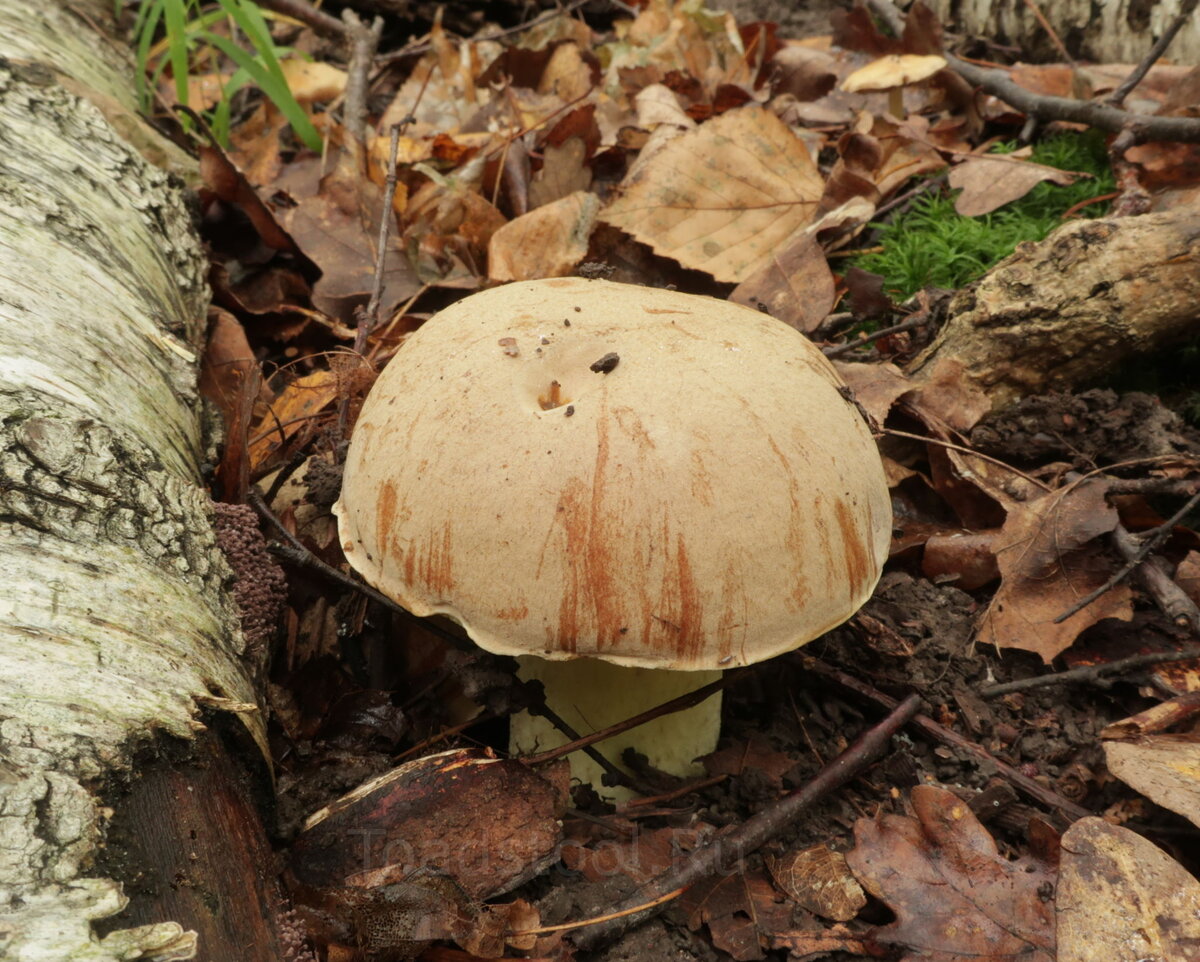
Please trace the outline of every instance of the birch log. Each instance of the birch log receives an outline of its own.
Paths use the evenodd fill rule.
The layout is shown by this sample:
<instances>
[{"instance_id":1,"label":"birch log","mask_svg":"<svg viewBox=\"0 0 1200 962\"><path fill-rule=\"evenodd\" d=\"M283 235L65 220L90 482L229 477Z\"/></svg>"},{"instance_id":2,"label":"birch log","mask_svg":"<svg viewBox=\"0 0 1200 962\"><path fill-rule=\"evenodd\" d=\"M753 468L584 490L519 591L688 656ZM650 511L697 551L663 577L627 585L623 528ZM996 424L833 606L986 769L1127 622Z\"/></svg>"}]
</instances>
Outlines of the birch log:
<instances>
[{"instance_id":1,"label":"birch log","mask_svg":"<svg viewBox=\"0 0 1200 962\"><path fill-rule=\"evenodd\" d=\"M232 603L224 591L230 573L215 548L208 499L199 485L202 439L195 373L207 306L204 260L177 179L148 164L78 90L117 114L132 105L129 56L92 30L113 9L109 0L86 0L62 6L29 0L5 0L0 12L0 958L68 962L192 958L197 938L172 921L97 934L91 922L116 914L125 901L118 883L93 871L108 814L96 792L131 769L136 751L165 736L190 741L202 729L201 711L233 712L258 745L266 746Z\"/></svg>"},{"instance_id":2,"label":"birch log","mask_svg":"<svg viewBox=\"0 0 1200 962\"><path fill-rule=\"evenodd\" d=\"M943 22L951 23L961 32L1015 45L1051 60L1061 59L1036 15L1042 14L1072 53L1100 63L1138 63L1183 7L1185 0L1055 0L1034 5L1024 0L927 0L928 5ZM1166 57L1174 63L1188 65L1200 63L1200 15L1194 15L1183 27L1166 52Z\"/></svg>"}]
</instances>

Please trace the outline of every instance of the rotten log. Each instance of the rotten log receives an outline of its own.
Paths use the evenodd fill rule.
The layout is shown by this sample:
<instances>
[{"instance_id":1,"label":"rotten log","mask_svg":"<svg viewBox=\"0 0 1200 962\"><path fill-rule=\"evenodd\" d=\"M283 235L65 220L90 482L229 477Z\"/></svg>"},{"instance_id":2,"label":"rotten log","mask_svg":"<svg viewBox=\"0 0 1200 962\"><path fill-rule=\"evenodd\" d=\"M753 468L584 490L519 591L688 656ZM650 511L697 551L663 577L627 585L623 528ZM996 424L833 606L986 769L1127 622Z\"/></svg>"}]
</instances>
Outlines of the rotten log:
<instances>
[{"instance_id":1,"label":"rotten log","mask_svg":"<svg viewBox=\"0 0 1200 962\"><path fill-rule=\"evenodd\" d=\"M1129 217L1073 221L1055 230L1042 242L1021 244L1015 253L951 299L947 322L933 343L912 362L907 372L917 380L933 380L950 366L958 365L969 384L987 395L994 411L1026 396L1073 389L1099 379L1133 355L1142 354L1200 332L1195 306L1200 300L1200 220L1192 208Z\"/></svg>"}]
</instances>

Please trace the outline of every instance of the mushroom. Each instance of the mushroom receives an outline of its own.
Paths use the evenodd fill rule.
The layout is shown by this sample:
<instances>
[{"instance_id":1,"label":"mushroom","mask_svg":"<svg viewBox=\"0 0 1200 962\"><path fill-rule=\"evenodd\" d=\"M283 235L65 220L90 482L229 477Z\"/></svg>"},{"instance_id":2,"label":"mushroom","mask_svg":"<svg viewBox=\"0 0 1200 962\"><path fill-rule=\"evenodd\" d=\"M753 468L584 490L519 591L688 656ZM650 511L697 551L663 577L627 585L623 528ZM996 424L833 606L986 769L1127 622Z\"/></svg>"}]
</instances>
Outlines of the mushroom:
<instances>
[{"instance_id":1,"label":"mushroom","mask_svg":"<svg viewBox=\"0 0 1200 962\"><path fill-rule=\"evenodd\" d=\"M898 120L905 120L902 91L903 87L921 82L931 77L947 66L947 61L939 55L888 54L851 73L841 84L843 90L850 93L889 92L889 112Z\"/></svg>"},{"instance_id":2,"label":"mushroom","mask_svg":"<svg viewBox=\"0 0 1200 962\"><path fill-rule=\"evenodd\" d=\"M883 467L870 431L831 364L801 333L768 316L723 300L596 280L554 278L516 283L476 293L439 312L412 335L372 387L352 436L336 515L346 559L368 582L416 614L450 616L482 649L520 658L523 674L543 681L549 705L580 730L593 732L710 682L722 669L758 662L806 643L849 618L871 596L889 547L892 513ZM651 722L598 747L617 762L622 745L633 744L661 770L687 775L717 743L720 707L716 696L686 711ZM512 744L520 750L552 747L563 740L539 719L517 719ZM600 786L589 760L575 752L573 774Z\"/></svg>"}]
</instances>

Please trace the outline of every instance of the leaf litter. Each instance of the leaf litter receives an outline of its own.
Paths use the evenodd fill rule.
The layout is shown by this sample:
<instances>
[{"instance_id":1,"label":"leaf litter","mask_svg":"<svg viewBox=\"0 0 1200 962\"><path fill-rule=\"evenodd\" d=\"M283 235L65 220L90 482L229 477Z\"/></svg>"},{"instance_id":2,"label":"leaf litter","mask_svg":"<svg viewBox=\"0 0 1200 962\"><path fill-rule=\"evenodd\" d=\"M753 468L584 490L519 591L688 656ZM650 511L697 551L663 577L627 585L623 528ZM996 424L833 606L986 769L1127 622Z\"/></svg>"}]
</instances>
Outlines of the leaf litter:
<instances>
[{"instance_id":1,"label":"leaf litter","mask_svg":"<svg viewBox=\"0 0 1200 962\"><path fill-rule=\"evenodd\" d=\"M1032 396L1001 412L951 363L917 382L904 369L932 340L945 307L932 291L903 306L841 260L920 176L945 173L962 214L984 217L1046 180L1068 184L1077 174L983 153L985 125L1020 124L1024 118L994 97L964 97L947 71L907 88L901 99L840 89L849 75L885 58L941 56L940 24L918 3L901 37L883 36L863 7L834 12L832 39L802 40L689 3L650 2L597 23L560 15L495 40L432 23L425 52L380 74L365 144L348 142L335 108L347 84L342 64L286 60L287 82L328 141L325 157L298 148L270 103L249 104L228 153L205 146L203 206L221 307L214 309L205 388L225 415L229 439L214 487L230 500L265 478L288 525L328 508L290 475L300 463L332 464L373 375L431 311L489 282L588 273L730 297L853 353L838 365L879 435L897 509L892 566L862 614L808 650L886 689L923 691L931 724L962 733L1003 769L937 741L914 741L736 870L689 889L669 916L691 955L756 959L781 949L795 959L897 951L912 959L1108 958L1133 924L1107 906L1133 904L1146 954L1186 953L1196 943L1194 861L1153 830L1197 821L1195 741L1182 714L1168 730L1098 737L1101 729L1163 702L1148 688L1031 688L988 700L977 694L998 679L1032 679L1042 662L1105 663L1153 636L1161 649L1187 645L1187 631L1155 611L1145 582L1124 580L1069 617L1061 617L1122 565L1111 541L1121 531L1144 532L1163 520L1139 491L1197 478L1197 436L1151 397L1087 392ZM702 786L613 814L578 792L557 879L529 853L528 899L497 902L483 875L408 877L403 866L355 887L326 883L308 894L319 942L368 957L429 951L430 940L451 940L475 958L518 948L565 960L569 944L538 925L575 919L679 863L707 839L801 784L861 726L864 704L813 679L796 656L729 686L727 735ZM482 660L455 663L435 631L382 623L357 597L297 582L270 687L289 747L278 782L285 835L364 776L389 772L407 752L426 756L511 711L503 671ZM1106 93L1129 72L1121 66L1012 65L1001 69L1033 94ZM1169 188L1162 203L1178 202L1197 186L1191 146L1150 142L1125 152L1148 189ZM1156 64L1136 93L1148 110L1183 117L1195 71ZM497 814L517 815L546 788L520 787L480 807L446 813L479 821L483 847L507 845ZM1049 789L1033 822L1028 801L983 808L1009 771ZM1160 550L1195 597L1197 537L1182 525ZM834 319L851 313L911 327L874 340ZM378 279L382 311L354 354L348 349ZM369 653L369 673L332 655L347 632ZM1134 832L1095 818L1064 823L1079 804L1160 840L1179 861ZM1195 671L1156 672L1176 696L1200 690ZM307 537L301 539L325 563L340 563L336 539ZM399 123L396 190L386 197L390 127ZM1162 808L1134 805L1117 778ZM863 890L895 915L885 924ZM369 804L351 827L381 817ZM402 641L404 664L382 656ZM342 701L364 712L328 712Z\"/></svg>"}]
</instances>

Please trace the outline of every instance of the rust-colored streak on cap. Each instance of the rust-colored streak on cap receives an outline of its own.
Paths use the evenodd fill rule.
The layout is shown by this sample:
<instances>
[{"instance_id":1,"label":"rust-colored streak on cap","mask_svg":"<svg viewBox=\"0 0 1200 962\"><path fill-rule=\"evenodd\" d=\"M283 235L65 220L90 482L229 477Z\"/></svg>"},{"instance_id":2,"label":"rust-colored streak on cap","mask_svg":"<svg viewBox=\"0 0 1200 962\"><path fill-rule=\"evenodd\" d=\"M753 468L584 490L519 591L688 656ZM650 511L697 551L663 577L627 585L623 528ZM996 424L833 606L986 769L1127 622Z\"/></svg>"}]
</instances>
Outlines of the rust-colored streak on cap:
<instances>
[{"instance_id":1,"label":"rust-colored streak on cap","mask_svg":"<svg viewBox=\"0 0 1200 962\"><path fill-rule=\"evenodd\" d=\"M472 295L434 316L412 337L372 387L350 447L341 502L335 508L348 559L367 580L417 614L443 613L461 622L478 645L496 653L561 659L586 654L626 665L700 670L753 663L804 643L847 619L867 599L878 578L890 538L891 514L886 482L874 441L828 362L802 334L769 317L725 301L595 280L562 278L512 284Z\"/></svg>"}]
</instances>

